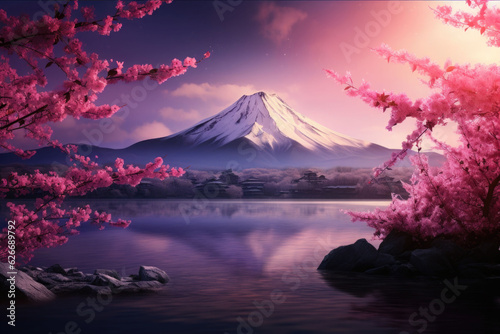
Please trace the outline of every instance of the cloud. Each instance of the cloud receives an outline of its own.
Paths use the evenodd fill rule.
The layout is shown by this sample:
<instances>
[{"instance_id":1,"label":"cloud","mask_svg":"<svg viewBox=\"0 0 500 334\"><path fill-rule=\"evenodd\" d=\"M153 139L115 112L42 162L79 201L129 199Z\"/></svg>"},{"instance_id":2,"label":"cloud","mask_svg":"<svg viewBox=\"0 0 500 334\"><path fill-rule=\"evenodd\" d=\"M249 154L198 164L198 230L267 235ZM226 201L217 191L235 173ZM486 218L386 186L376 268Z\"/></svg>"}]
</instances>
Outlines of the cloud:
<instances>
[{"instance_id":1,"label":"cloud","mask_svg":"<svg viewBox=\"0 0 500 334\"><path fill-rule=\"evenodd\" d=\"M181 122L186 121L197 121L203 116L197 110L193 109L189 110L181 109L182 108L163 107L157 112L165 119L171 121Z\"/></svg>"},{"instance_id":2,"label":"cloud","mask_svg":"<svg viewBox=\"0 0 500 334\"><path fill-rule=\"evenodd\" d=\"M308 17L306 13L298 9L291 7L278 6L276 3L270 2L265 2L260 5L255 19L261 24L261 32L264 36L278 44L280 43L288 37L294 25Z\"/></svg>"},{"instance_id":3,"label":"cloud","mask_svg":"<svg viewBox=\"0 0 500 334\"><path fill-rule=\"evenodd\" d=\"M240 85L230 84L214 85L207 83L198 84L188 83L183 85L169 93L173 96L193 98L197 98L205 101L210 100L218 100L224 102L234 102L243 95L250 95L256 92L254 85Z\"/></svg>"},{"instance_id":4,"label":"cloud","mask_svg":"<svg viewBox=\"0 0 500 334\"><path fill-rule=\"evenodd\" d=\"M130 136L136 140L142 140L155 138L168 136L168 135L172 134L172 131L162 123L157 121L152 121L154 122L147 123L140 126L133 130Z\"/></svg>"}]
</instances>

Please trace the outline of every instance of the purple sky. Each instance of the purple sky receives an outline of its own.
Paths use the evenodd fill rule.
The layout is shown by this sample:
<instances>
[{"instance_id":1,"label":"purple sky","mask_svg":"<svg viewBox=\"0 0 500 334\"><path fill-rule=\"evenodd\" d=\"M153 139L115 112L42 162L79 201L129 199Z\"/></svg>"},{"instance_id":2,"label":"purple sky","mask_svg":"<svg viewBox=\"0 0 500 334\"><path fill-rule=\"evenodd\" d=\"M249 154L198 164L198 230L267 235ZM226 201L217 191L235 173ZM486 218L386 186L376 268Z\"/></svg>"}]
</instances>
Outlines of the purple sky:
<instances>
[{"instance_id":1,"label":"purple sky","mask_svg":"<svg viewBox=\"0 0 500 334\"><path fill-rule=\"evenodd\" d=\"M500 50L487 47L483 38L474 30L466 33L435 20L431 8L444 3L435 1L406 1L396 2L374 1L246 1L223 12L215 10L214 1L177 1L163 6L152 15L139 20L125 21L122 30L109 36L86 34L80 36L87 51L93 51L105 58L125 61L125 66L148 63L155 65L169 63L172 58L201 57L208 50L212 56L184 75L152 88L144 82L109 86L98 102L127 104L129 109L118 113L104 129L99 121L67 119L54 127L54 137L64 142L80 143L87 142L101 146L121 148L143 139L166 136L186 128L224 109L244 94L250 94L262 90L277 94L298 112L338 132L396 149L412 127L411 123L397 126L392 133L384 130L389 117L357 100L345 96L343 89L325 76L323 69L327 68L341 72L350 70L357 83L366 78L375 88L407 92L412 97L426 96L429 92L406 66L388 64L369 50L385 42L396 49L404 48L420 56L428 56L442 65L448 57L456 62L481 62L490 63L500 59ZM36 2L0 2L0 7L15 15L25 12L31 15L44 9ZM98 18L113 12L115 1L87 1L79 5L95 5ZM452 131L442 131L437 137L453 141ZM371 36L363 40L358 31L368 31ZM452 1L455 7L464 7L463 3Z\"/></svg>"}]
</instances>

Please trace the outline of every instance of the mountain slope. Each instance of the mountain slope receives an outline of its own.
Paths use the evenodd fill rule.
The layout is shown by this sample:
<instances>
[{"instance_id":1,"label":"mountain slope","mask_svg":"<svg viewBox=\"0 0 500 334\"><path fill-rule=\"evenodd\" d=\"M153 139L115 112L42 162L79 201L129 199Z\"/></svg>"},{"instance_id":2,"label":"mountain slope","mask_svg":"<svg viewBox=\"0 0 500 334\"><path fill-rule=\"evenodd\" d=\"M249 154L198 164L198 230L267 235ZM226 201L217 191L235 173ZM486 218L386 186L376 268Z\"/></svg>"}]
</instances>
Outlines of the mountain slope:
<instances>
[{"instance_id":1,"label":"mountain slope","mask_svg":"<svg viewBox=\"0 0 500 334\"><path fill-rule=\"evenodd\" d=\"M355 148L366 148L369 143L344 136L329 129L315 122L296 112L277 96L260 92L249 96L243 96L232 105L218 114L176 135L183 136L190 142L196 145L206 141L214 139L216 144L222 146L238 138L246 138L261 149L268 149L277 151L290 149L294 142L309 150L317 151L322 150L332 151L336 149Z\"/></svg>"},{"instance_id":2,"label":"mountain slope","mask_svg":"<svg viewBox=\"0 0 500 334\"><path fill-rule=\"evenodd\" d=\"M273 168L296 167L321 167L325 168L337 166L366 167L374 167L388 159L393 151L378 145L346 136L331 130L296 112L279 97L261 92L248 96L243 96L230 106L219 113L202 121L190 128L167 137L152 139L139 142L127 148L116 150L97 147L85 148L89 156L99 155L98 163L110 163L117 157L125 158L126 163L143 164L161 155L172 166L191 167L197 169L233 169L258 167ZM47 164L56 161L64 163L66 157L53 149L43 148L30 161L22 161L32 164ZM11 163L12 157L3 155L2 162Z\"/></svg>"}]
</instances>

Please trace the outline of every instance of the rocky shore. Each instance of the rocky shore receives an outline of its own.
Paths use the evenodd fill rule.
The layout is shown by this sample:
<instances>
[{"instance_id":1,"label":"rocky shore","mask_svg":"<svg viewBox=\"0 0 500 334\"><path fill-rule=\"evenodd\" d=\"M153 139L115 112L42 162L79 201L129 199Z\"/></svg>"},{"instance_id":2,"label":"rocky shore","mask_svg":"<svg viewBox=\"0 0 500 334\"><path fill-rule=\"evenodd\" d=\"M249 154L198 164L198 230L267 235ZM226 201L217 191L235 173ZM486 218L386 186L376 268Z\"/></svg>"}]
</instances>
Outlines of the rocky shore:
<instances>
[{"instance_id":1,"label":"rocky shore","mask_svg":"<svg viewBox=\"0 0 500 334\"><path fill-rule=\"evenodd\" d=\"M58 295L67 294L108 294L131 293L159 291L169 280L168 275L162 270L158 268L150 266L140 266L138 274L126 277L122 277L116 270L100 269L95 270L93 274L86 274L76 268L62 268L60 265L56 264L46 268L28 266L18 269L15 276L16 298L24 299L32 301L47 301L53 299ZM7 274L11 271L6 263L0 263L0 289L8 291L10 283L8 280L11 275Z\"/></svg>"},{"instance_id":2,"label":"rocky shore","mask_svg":"<svg viewBox=\"0 0 500 334\"><path fill-rule=\"evenodd\" d=\"M378 250L364 239L357 240L354 244L338 247L325 256L318 269L322 270L342 272L355 272L373 275L381 275L401 277L414 277L418 276L441 277L480 278L500 277L500 243L495 240L486 240L473 248L464 248L451 240L439 238L425 244L415 242L410 235L402 232L391 232L380 245Z\"/></svg>"}]
</instances>

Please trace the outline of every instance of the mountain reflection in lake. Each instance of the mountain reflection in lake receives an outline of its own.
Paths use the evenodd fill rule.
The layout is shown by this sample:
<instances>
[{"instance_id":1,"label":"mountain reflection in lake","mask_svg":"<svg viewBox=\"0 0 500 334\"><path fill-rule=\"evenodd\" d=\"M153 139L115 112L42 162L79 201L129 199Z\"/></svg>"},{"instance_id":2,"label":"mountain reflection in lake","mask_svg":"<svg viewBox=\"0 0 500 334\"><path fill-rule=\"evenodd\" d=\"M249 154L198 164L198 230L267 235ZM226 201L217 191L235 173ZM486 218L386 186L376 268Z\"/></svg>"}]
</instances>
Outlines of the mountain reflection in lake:
<instances>
[{"instance_id":1,"label":"mountain reflection in lake","mask_svg":"<svg viewBox=\"0 0 500 334\"><path fill-rule=\"evenodd\" d=\"M409 282L376 278L333 276L317 272L316 267L332 248L363 238L371 239L372 230L361 223L352 223L341 210L371 210L389 202L321 201L188 201L145 200L123 201L92 201L93 208L106 210L116 217L134 221L128 229L108 228L101 232L89 226L62 247L38 250L32 265L48 265L59 263L64 267L77 267L86 272L99 268L115 269L124 275L136 273L140 265L152 265L164 269L172 279L159 294L116 296L89 324L76 313L76 308L86 298L79 296L65 297L44 305L19 305L17 333L60 333L68 321L75 321L84 333L354 333L416 333L420 327L412 327L408 321L410 315L439 296L442 282L415 281ZM475 295L466 292L437 319L428 325L425 333L489 333L500 327L496 319L499 309L499 300L471 288ZM283 299L269 304L277 291ZM261 305L273 305L266 309Z\"/></svg>"}]
</instances>

